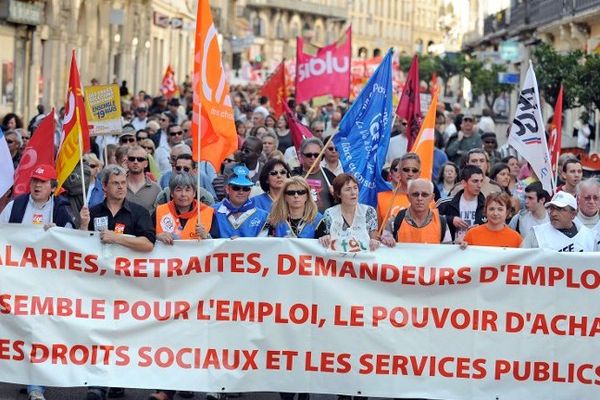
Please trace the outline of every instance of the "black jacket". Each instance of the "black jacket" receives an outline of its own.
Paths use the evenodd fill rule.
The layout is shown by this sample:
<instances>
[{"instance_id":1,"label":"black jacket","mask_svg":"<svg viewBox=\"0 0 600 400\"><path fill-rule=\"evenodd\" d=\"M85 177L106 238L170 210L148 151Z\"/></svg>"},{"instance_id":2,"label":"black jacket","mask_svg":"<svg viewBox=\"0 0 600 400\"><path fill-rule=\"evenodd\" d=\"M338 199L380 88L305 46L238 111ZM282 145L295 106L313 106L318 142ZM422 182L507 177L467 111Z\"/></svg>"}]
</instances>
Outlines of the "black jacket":
<instances>
[{"instance_id":1,"label":"black jacket","mask_svg":"<svg viewBox=\"0 0 600 400\"><path fill-rule=\"evenodd\" d=\"M64 227L67 223L71 223L75 229L77 226L69 202L61 197L55 197L53 205L53 214L52 218L55 224L60 227ZM29 194L24 194L15 198L14 201L9 219L9 223L22 223L23 217L29 201Z\"/></svg>"},{"instance_id":2,"label":"black jacket","mask_svg":"<svg viewBox=\"0 0 600 400\"><path fill-rule=\"evenodd\" d=\"M455 216L460 218L460 200L464 192L464 188L454 196L440 201L437 205L440 215L445 215L453 239L455 239L456 229L452 222ZM475 224L479 225L485 222L484 217L485 196L481 193L477 197L477 207L475 217Z\"/></svg>"}]
</instances>

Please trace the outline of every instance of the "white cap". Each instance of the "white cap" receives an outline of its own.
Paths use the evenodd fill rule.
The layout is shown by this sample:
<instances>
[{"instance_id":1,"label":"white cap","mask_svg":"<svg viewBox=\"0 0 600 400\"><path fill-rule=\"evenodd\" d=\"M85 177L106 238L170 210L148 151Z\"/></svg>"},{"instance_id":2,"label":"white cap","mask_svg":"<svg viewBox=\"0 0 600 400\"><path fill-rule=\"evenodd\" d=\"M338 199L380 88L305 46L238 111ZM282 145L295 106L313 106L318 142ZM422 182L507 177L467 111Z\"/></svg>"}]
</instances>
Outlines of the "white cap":
<instances>
[{"instance_id":1,"label":"white cap","mask_svg":"<svg viewBox=\"0 0 600 400\"><path fill-rule=\"evenodd\" d=\"M562 208L569 206L575 210L578 209L576 200L574 196L569 193L564 191L560 191L553 196L552 200L546 203L545 207L548 208L551 204L557 207Z\"/></svg>"}]
</instances>

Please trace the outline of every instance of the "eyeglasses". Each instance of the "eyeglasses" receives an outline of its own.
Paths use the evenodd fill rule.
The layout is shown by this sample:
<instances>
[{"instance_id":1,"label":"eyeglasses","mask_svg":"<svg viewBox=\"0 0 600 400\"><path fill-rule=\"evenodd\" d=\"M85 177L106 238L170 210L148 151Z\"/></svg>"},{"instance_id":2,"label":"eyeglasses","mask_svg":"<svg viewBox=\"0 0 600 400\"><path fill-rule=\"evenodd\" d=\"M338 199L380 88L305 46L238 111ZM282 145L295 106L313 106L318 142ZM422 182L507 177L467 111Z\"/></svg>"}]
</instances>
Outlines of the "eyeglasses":
<instances>
[{"instance_id":1,"label":"eyeglasses","mask_svg":"<svg viewBox=\"0 0 600 400\"><path fill-rule=\"evenodd\" d=\"M189 129L183 129L184 134L185 133L188 133L189 131Z\"/></svg>"},{"instance_id":2,"label":"eyeglasses","mask_svg":"<svg viewBox=\"0 0 600 400\"><path fill-rule=\"evenodd\" d=\"M15 140L12 140L8 139L6 140L7 144L10 144L8 145L15 143Z\"/></svg>"},{"instance_id":3,"label":"eyeglasses","mask_svg":"<svg viewBox=\"0 0 600 400\"><path fill-rule=\"evenodd\" d=\"M236 162L235 161L235 159L227 158L223 161L226 163Z\"/></svg>"},{"instance_id":4,"label":"eyeglasses","mask_svg":"<svg viewBox=\"0 0 600 400\"><path fill-rule=\"evenodd\" d=\"M285 170L272 170L274 171L270 171L269 174L271 176L276 176L278 175L283 176L287 176L288 174L289 173Z\"/></svg>"},{"instance_id":5,"label":"eyeglasses","mask_svg":"<svg viewBox=\"0 0 600 400\"><path fill-rule=\"evenodd\" d=\"M474 120L470 118L463 118L463 122L472 122L470 123L474 122Z\"/></svg>"},{"instance_id":6,"label":"eyeglasses","mask_svg":"<svg viewBox=\"0 0 600 400\"><path fill-rule=\"evenodd\" d=\"M313 132L318 133L323 133L324 131L324 129L313 129Z\"/></svg>"},{"instance_id":7,"label":"eyeglasses","mask_svg":"<svg viewBox=\"0 0 600 400\"><path fill-rule=\"evenodd\" d=\"M191 168L186 166L176 166L175 169L178 172L184 171L185 172L190 172Z\"/></svg>"},{"instance_id":8,"label":"eyeglasses","mask_svg":"<svg viewBox=\"0 0 600 400\"><path fill-rule=\"evenodd\" d=\"M303 156L307 158L318 158L320 154L321 153L303 153Z\"/></svg>"},{"instance_id":9,"label":"eyeglasses","mask_svg":"<svg viewBox=\"0 0 600 400\"><path fill-rule=\"evenodd\" d=\"M122 143L131 143L136 142L136 139L132 137L123 137L125 138L120 138L119 142L120 141Z\"/></svg>"},{"instance_id":10,"label":"eyeglasses","mask_svg":"<svg viewBox=\"0 0 600 400\"><path fill-rule=\"evenodd\" d=\"M302 190L287 190L283 193L288 196L293 196L297 195L300 196L305 195L309 192L305 189L300 189Z\"/></svg>"},{"instance_id":11,"label":"eyeglasses","mask_svg":"<svg viewBox=\"0 0 600 400\"><path fill-rule=\"evenodd\" d=\"M409 124L406 122L402 122L401 125L406 126Z\"/></svg>"},{"instance_id":12,"label":"eyeglasses","mask_svg":"<svg viewBox=\"0 0 600 400\"><path fill-rule=\"evenodd\" d=\"M89 164L89 167L92 168L96 168L99 166L96 164Z\"/></svg>"},{"instance_id":13,"label":"eyeglasses","mask_svg":"<svg viewBox=\"0 0 600 400\"><path fill-rule=\"evenodd\" d=\"M130 162L134 162L136 161L141 163L147 160L146 157L140 157L128 156L128 161Z\"/></svg>"},{"instance_id":14,"label":"eyeglasses","mask_svg":"<svg viewBox=\"0 0 600 400\"><path fill-rule=\"evenodd\" d=\"M415 168L411 168L405 167L401 169L403 170L402 171L406 173L412 172L413 173L418 173L419 171L419 169Z\"/></svg>"},{"instance_id":15,"label":"eyeglasses","mask_svg":"<svg viewBox=\"0 0 600 400\"><path fill-rule=\"evenodd\" d=\"M409 194L411 198L417 198L419 197L426 198L432 195L430 194L432 193L422 192L414 192Z\"/></svg>"},{"instance_id":16,"label":"eyeglasses","mask_svg":"<svg viewBox=\"0 0 600 400\"><path fill-rule=\"evenodd\" d=\"M168 135L173 136L177 136L175 135L179 136L183 135L183 131L172 131L168 133L170 134Z\"/></svg>"},{"instance_id":17,"label":"eyeglasses","mask_svg":"<svg viewBox=\"0 0 600 400\"><path fill-rule=\"evenodd\" d=\"M230 185L231 190L238 192L241 191L245 192L249 192L251 191L251 187L246 186Z\"/></svg>"},{"instance_id":18,"label":"eyeglasses","mask_svg":"<svg viewBox=\"0 0 600 400\"><path fill-rule=\"evenodd\" d=\"M583 199L586 201L596 201L596 202L600 200L600 198L599 196L589 195L587 196L583 196Z\"/></svg>"},{"instance_id":19,"label":"eyeglasses","mask_svg":"<svg viewBox=\"0 0 600 400\"><path fill-rule=\"evenodd\" d=\"M496 141L494 140L485 140L484 143L487 144L496 144Z\"/></svg>"},{"instance_id":20,"label":"eyeglasses","mask_svg":"<svg viewBox=\"0 0 600 400\"><path fill-rule=\"evenodd\" d=\"M335 147L331 146L332 147L329 147L326 149L332 152L336 152L337 150Z\"/></svg>"},{"instance_id":21,"label":"eyeglasses","mask_svg":"<svg viewBox=\"0 0 600 400\"><path fill-rule=\"evenodd\" d=\"M141 147L148 151L152 151L150 152L154 151L154 147L150 146L143 146Z\"/></svg>"}]
</instances>

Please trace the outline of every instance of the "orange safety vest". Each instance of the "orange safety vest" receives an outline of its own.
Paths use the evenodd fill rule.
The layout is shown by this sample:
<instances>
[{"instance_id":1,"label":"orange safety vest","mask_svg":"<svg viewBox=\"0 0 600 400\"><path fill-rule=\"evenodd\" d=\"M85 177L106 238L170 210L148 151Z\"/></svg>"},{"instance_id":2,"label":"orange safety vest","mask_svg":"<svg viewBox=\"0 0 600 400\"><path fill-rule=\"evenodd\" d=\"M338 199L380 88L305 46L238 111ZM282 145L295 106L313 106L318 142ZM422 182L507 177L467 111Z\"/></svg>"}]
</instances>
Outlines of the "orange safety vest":
<instances>
[{"instance_id":1,"label":"orange safety vest","mask_svg":"<svg viewBox=\"0 0 600 400\"><path fill-rule=\"evenodd\" d=\"M178 239L185 240L199 239L195 228L196 227L198 214L194 211L193 216L186 221L185 226L181 226L179 219L171 211L169 207L169 202L158 206L156 210L156 233L158 234L164 232L176 234ZM200 208L200 222L208 233L211 229L214 210L213 208L201 203Z\"/></svg>"},{"instance_id":2,"label":"orange safety vest","mask_svg":"<svg viewBox=\"0 0 600 400\"><path fill-rule=\"evenodd\" d=\"M393 195L393 191L387 191L383 192L379 192L377 195L377 203L378 221L380 227L392 202ZM386 222L390 220L393 220L400 210L409 207L410 203L406 194L398 192L394 200L390 213Z\"/></svg>"},{"instance_id":3,"label":"orange safety vest","mask_svg":"<svg viewBox=\"0 0 600 400\"><path fill-rule=\"evenodd\" d=\"M441 231L441 225L439 213L437 209L434 209L431 221L423 227L417 228L406 222L401 224L397 234L397 242L402 243L416 243L439 244L443 239Z\"/></svg>"}]
</instances>

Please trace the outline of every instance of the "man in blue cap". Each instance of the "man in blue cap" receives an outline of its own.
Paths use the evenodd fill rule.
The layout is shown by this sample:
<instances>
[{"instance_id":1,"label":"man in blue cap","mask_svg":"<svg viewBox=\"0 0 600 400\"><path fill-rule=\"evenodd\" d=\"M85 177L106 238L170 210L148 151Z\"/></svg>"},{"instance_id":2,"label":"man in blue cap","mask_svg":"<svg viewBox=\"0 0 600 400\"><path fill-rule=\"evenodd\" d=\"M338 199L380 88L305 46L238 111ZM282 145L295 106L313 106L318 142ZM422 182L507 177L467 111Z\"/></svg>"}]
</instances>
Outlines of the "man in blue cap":
<instances>
[{"instance_id":1,"label":"man in blue cap","mask_svg":"<svg viewBox=\"0 0 600 400\"><path fill-rule=\"evenodd\" d=\"M226 198L222 201L214 205L221 238L252 237L262 236L264 233L264 227L268 217L268 213L256 207L253 201L249 199L251 188L255 185L248 177L249 171L247 167L243 165L238 165L233 168L233 173L229 179L226 188Z\"/></svg>"}]
</instances>

